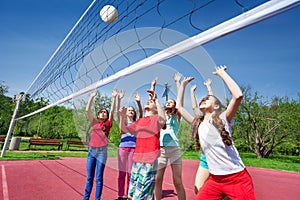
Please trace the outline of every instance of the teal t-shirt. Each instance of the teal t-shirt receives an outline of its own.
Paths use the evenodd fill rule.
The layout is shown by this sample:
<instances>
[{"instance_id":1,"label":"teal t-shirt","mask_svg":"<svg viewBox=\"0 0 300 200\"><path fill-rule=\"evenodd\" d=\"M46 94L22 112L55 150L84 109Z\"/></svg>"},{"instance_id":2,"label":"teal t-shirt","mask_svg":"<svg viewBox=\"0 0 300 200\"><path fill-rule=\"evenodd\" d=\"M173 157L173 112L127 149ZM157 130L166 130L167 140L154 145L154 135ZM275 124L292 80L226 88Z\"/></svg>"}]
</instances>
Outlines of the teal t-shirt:
<instances>
[{"instance_id":1,"label":"teal t-shirt","mask_svg":"<svg viewBox=\"0 0 300 200\"><path fill-rule=\"evenodd\" d=\"M166 123L166 129L161 129L160 134L160 146L179 146L178 132L179 130L179 123L176 117L176 115L171 115L173 116L167 116Z\"/></svg>"}]
</instances>

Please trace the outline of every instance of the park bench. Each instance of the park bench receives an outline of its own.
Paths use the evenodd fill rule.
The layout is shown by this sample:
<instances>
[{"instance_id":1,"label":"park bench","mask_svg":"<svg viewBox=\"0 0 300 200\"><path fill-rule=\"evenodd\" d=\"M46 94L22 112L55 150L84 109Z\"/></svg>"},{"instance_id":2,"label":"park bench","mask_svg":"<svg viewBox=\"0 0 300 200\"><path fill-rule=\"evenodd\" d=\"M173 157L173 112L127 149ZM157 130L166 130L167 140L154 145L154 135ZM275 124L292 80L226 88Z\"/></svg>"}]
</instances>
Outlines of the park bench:
<instances>
[{"instance_id":1,"label":"park bench","mask_svg":"<svg viewBox=\"0 0 300 200\"><path fill-rule=\"evenodd\" d=\"M1 148L2 149L5 142L5 138L6 139L4 136L0 136L0 140Z\"/></svg>"},{"instance_id":2,"label":"park bench","mask_svg":"<svg viewBox=\"0 0 300 200\"><path fill-rule=\"evenodd\" d=\"M28 149L29 148L30 150L30 146L33 145L45 145L58 146L58 150L62 149L62 144L60 140L58 139L44 139L34 138L30 138L29 143Z\"/></svg>"},{"instance_id":3,"label":"park bench","mask_svg":"<svg viewBox=\"0 0 300 200\"><path fill-rule=\"evenodd\" d=\"M88 146L88 142L79 141L73 140L67 140L66 145L66 150L69 150L69 147L72 146L83 147L87 147Z\"/></svg>"}]
</instances>

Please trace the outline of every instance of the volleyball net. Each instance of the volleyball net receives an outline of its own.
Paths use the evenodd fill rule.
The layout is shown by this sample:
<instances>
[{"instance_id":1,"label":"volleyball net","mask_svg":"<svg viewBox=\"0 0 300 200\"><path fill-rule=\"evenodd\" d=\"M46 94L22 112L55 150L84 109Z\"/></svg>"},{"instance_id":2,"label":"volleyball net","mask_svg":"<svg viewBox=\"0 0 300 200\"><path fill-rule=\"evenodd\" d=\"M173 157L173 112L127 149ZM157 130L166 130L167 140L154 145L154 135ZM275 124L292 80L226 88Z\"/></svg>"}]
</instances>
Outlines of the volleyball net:
<instances>
[{"instance_id":1,"label":"volleyball net","mask_svg":"<svg viewBox=\"0 0 300 200\"><path fill-rule=\"evenodd\" d=\"M225 2L231 5L232 11L220 11L223 1L187 1L159 0L157 1L93 1L45 65L26 91L32 99L44 98L51 103L47 106L32 113L18 118L21 119L42 111L53 106L58 105L90 91L116 81L131 74L167 60L169 62L164 64L178 71L183 66L176 66L174 61L184 53L214 40L290 9L299 5L299 1L293 0L278 0L270 1L257 5L258 1L253 1L251 5L242 5L238 0ZM116 7L119 13L118 20L111 24L103 22L99 15L101 8L108 4ZM221 19L229 19L225 21L220 23ZM232 15L238 15L230 19ZM201 62L199 58L197 62Z\"/></svg>"},{"instance_id":2,"label":"volleyball net","mask_svg":"<svg viewBox=\"0 0 300 200\"><path fill-rule=\"evenodd\" d=\"M250 1L243 3L238 0L226 1L226 9L224 9L224 1L210 0L203 1L187 0L114 0L106 1L94 0L86 10L49 59L25 92L26 97L32 100L43 99L47 101L48 105L21 116L16 114L16 120L23 119L44 111L54 106L66 103L75 104L71 101L88 93L98 88L111 91L113 87L124 88L133 92L143 87L158 75L161 83L171 83L172 73L179 72L190 77L191 73L196 78L203 80L209 77L215 64L212 59L201 46L217 39L291 9L300 5L299 0ZM105 23L98 14L104 5L113 5L118 11L118 19L112 23ZM221 96L225 96L221 81L216 78L214 91ZM170 91L176 93L176 89Z\"/></svg>"}]
</instances>

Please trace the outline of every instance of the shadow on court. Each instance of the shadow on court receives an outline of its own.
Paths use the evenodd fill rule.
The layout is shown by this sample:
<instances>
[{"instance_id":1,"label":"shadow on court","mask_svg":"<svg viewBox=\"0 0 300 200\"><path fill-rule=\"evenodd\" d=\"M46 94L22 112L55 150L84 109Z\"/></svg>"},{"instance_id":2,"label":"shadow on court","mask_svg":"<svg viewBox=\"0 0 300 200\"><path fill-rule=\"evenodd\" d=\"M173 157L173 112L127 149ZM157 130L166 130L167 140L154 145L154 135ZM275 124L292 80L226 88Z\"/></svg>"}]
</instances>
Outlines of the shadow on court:
<instances>
[{"instance_id":1,"label":"shadow on court","mask_svg":"<svg viewBox=\"0 0 300 200\"><path fill-rule=\"evenodd\" d=\"M49 200L77 200L82 199L85 183L85 170L86 158L63 158L59 160L45 160L23 161L1 161L0 164L1 171L0 176L0 199L7 200L34 200L38 199ZM256 195L258 200L286 200L299 199L300 195L300 173L274 170L248 167L247 168L253 179ZM113 158L109 158L105 170L102 200L112 200L117 198L117 194L118 186L117 181L118 177L117 166L117 159ZM193 186L194 179L198 165L198 161L183 160L183 182L187 196L187 200L191 200L195 198ZM163 185L163 199L169 200L173 200L177 199L176 192L173 184L171 170L169 166L165 173ZM94 189L91 198L94 199Z\"/></svg>"}]
</instances>

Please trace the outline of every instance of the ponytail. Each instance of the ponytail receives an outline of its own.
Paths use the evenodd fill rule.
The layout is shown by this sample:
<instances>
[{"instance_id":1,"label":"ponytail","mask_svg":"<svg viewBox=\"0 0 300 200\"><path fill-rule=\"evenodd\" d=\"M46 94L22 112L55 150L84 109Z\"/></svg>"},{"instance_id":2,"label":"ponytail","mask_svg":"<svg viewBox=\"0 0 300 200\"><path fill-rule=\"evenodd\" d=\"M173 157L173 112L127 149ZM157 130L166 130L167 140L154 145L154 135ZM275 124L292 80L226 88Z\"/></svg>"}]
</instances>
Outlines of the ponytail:
<instances>
[{"instance_id":1,"label":"ponytail","mask_svg":"<svg viewBox=\"0 0 300 200\"><path fill-rule=\"evenodd\" d=\"M224 144L228 146L232 145L232 139L229 134L229 132L225 130L225 126L219 116L220 114L219 112L215 112L212 116L212 123L220 133L220 135Z\"/></svg>"},{"instance_id":2,"label":"ponytail","mask_svg":"<svg viewBox=\"0 0 300 200\"><path fill-rule=\"evenodd\" d=\"M200 145L198 132L198 128L203 120L204 118L204 117L199 115L197 116L193 119L193 121L191 127L191 140L195 141L194 142L194 146L196 151L199 151L200 149Z\"/></svg>"}]
</instances>

